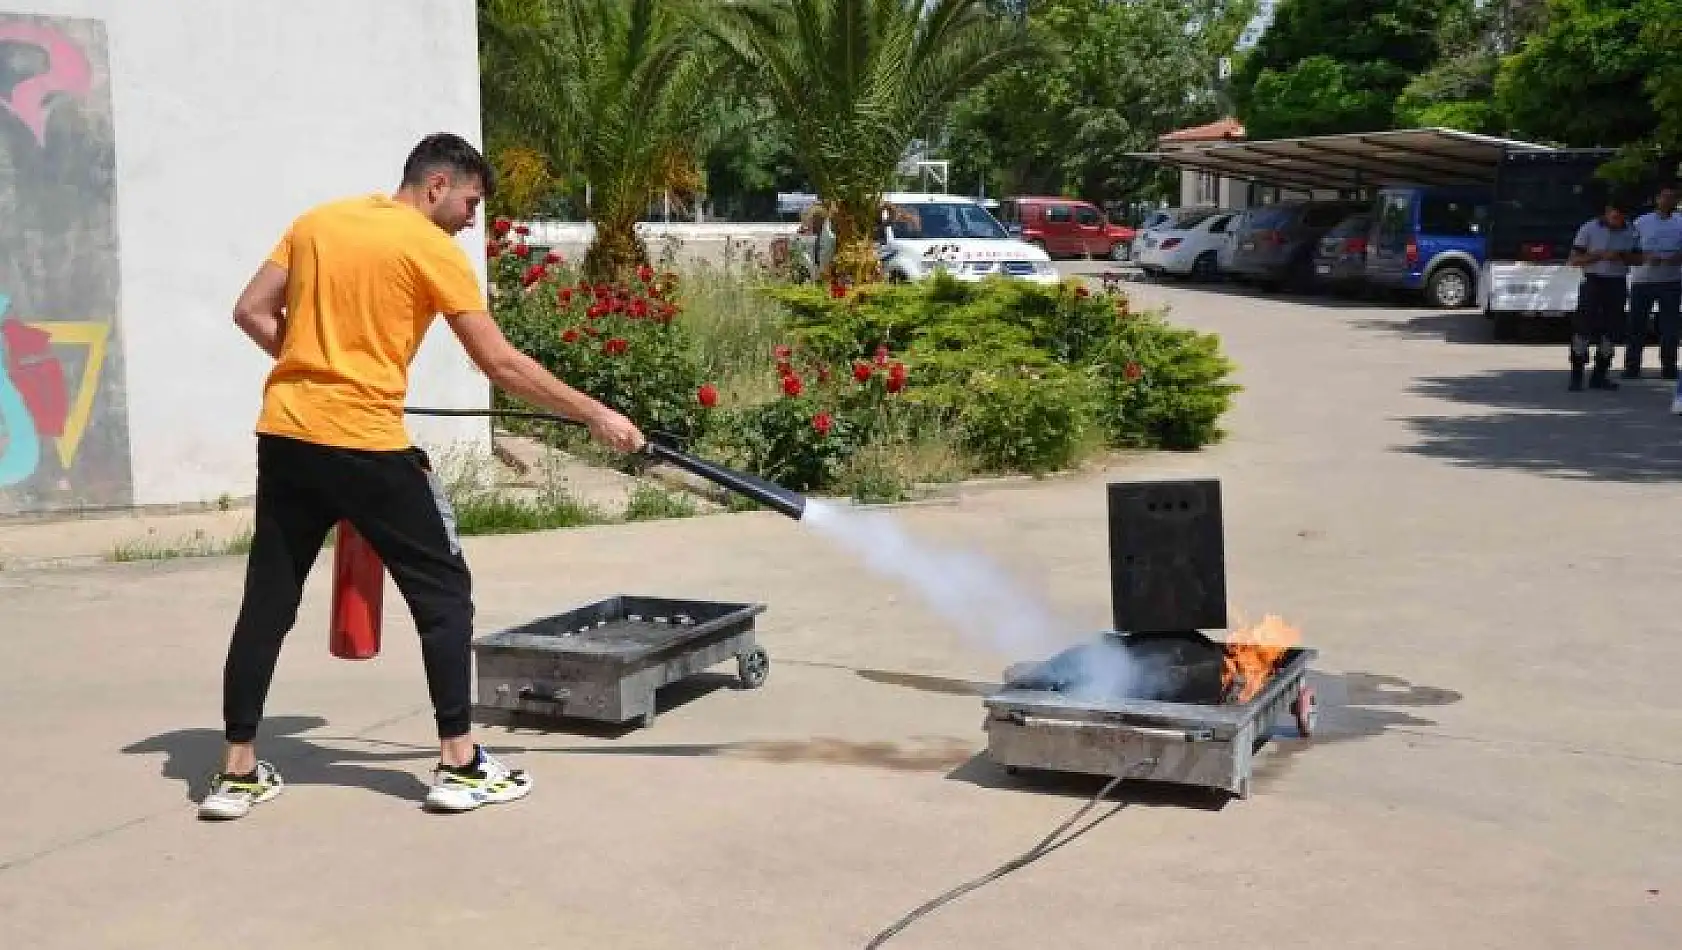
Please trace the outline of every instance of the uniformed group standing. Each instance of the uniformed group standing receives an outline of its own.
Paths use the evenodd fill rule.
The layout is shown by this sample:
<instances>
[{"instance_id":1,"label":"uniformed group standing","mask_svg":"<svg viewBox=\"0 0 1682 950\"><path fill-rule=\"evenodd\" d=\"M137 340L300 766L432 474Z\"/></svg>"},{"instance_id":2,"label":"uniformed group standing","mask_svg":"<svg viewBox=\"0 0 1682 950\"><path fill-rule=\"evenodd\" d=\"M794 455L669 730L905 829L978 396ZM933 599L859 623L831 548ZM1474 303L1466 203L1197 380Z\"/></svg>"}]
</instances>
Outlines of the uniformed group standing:
<instances>
[{"instance_id":1,"label":"uniformed group standing","mask_svg":"<svg viewBox=\"0 0 1682 950\"><path fill-rule=\"evenodd\" d=\"M1617 390L1620 386L1609 377L1617 336L1625 339L1624 379L1639 379L1648 331L1656 329L1661 378L1679 381L1673 396L1672 411L1682 415L1682 380L1678 380L1678 349L1682 334L1682 214L1677 213L1677 188L1666 184L1656 196L1655 209L1629 222L1627 201L1612 197L1601 215L1581 226L1576 234L1569 263L1583 270L1578 302L1572 321L1570 390L1577 391L1589 389ZM1588 370L1592 347L1593 370Z\"/></svg>"}]
</instances>

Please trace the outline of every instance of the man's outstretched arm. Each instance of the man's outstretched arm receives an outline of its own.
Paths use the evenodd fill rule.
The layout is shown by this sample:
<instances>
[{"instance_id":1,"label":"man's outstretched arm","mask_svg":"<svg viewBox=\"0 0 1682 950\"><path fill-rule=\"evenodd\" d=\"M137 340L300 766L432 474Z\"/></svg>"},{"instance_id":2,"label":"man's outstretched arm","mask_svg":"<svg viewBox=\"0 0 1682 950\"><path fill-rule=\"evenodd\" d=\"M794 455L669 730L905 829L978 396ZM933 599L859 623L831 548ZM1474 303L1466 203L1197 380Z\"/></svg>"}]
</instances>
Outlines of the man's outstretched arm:
<instances>
[{"instance_id":1,"label":"man's outstretched arm","mask_svg":"<svg viewBox=\"0 0 1682 950\"><path fill-rule=\"evenodd\" d=\"M644 446L645 438L635 424L618 412L559 380L539 363L510 344L492 317L487 313L480 311L447 316L449 324L472 360L496 386L532 404L586 424L595 439L621 452L636 452Z\"/></svg>"},{"instance_id":2,"label":"man's outstretched arm","mask_svg":"<svg viewBox=\"0 0 1682 950\"><path fill-rule=\"evenodd\" d=\"M285 306L288 271L271 261L267 261L259 269L240 296L234 308L234 322L260 347L272 357L277 358L285 328Z\"/></svg>"}]
</instances>

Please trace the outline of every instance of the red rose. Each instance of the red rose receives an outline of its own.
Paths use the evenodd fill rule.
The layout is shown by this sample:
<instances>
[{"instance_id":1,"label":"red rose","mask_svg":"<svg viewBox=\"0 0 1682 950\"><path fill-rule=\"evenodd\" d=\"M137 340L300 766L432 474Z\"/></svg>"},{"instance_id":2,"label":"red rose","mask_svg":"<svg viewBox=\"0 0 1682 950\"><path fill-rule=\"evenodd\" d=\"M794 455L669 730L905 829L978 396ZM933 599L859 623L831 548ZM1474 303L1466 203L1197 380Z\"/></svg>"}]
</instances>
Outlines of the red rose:
<instances>
[{"instance_id":1,"label":"red rose","mask_svg":"<svg viewBox=\"0 0 1682 950\"><path fill-rule=\"evenodd\" d=\"M557 300L560 305L564 307L570 306L573 293L572 287L561 287L557 293Z\"/></svg>"},{"instance_id":2,"label":"red rose","mask_svg":"<svg viewBox=\"0 0 1682 950\"><path fill-rule=\"evenodd\" d=\"M831 282L829 289L830 295L832 299L840 299L845 298L847 291L845 286L838 282Z\"/></svg>"},{"instance_id":3,"label":"red rose","mask_svg":"<svg viewBox=\"0 0 1682 950\"><path fill-rule=\"evenodd\" d=\"M782 389L785 394L790 397L799 397L803 391L803 385L799 377L791 373L784 376L782 382Z\"/></svg>"},{"instance_id":4,"label":"red rose","mask_svg":"<svg viewBox=\"0 0 1682 950\"><path fill-rule=\"evenodd\" d=\"M628 342L621 338L611 338L604 343L604 353L609 356L617 356L622 355L628 351Z\"/></svg>"},{"instance_id":5,"label":"red rose","mask_svg":"<svg viewBox=\"0 0 1682 950\"><path fill-rule=\"evenodd\" d=\"M546 269L544 265L540 264L536 264L528 268L523 278L523 282L526 287L530 287L542 280L546 273Z\"/></svg>"},{"instance_id":6,"label":"red rose","mask_svg":"<svg viewBox=\"0 0 1682 950\"><path fill-rule=\"evenodd\" d=\"M820 412L813 417L812 424L815 430L822 436L826 436L830 433L833 422L831 416L827 413Z\"/></svg>"},{"instance_id":7,"label":"red rose","mask_svg":"<svg viewBox=\"0 0 1682 950\"><path fill-rule=\"evenodd\" d=\"M904 363L894 362L890 367L886 384L887 391L891 393L897 393L903 390L906 383L907 373Z\"/></svg>"},{"instance_id":8,"label":"red rose","mask_svg":"<svg viewBox=\"0 0 1682 950\"><path fill-rule=\"evenodd\" d=\"M716 387L711 384L705 384L698 389L697 396L698 402L705 408L713 408L717 405L718 399L718 393Z\"/></svg>"},{"instance_id":9,"label":"red rose","mask_svg":"<svg viewBox=\"0 0 1682 950\"><path fill-rule=\"evenodd\" d=\"M653 280L654 272L650 266L646 265L639 266L637 274L640 281L645 284L649 283Z\"/></svg>"},{"instance_id":10,"label":"red rose","mask_svg":"<svg viewBox=\"0 0 1682 950\"><path fill-rule=\"evenodd\" d=\"M854 365L853 376L858 383L865 383L874 375L874 369L870 364L864 363L859 363Z\"/></svg>"},{"instance_id":11,"label":"red rose","mask_svg":"<svg viewBox=\"0 0 1682 950\"><path fill-rule=\"evenodd\" d=\"M580 334L578 329L574 328L568 328L561 336L563 343L575 343L579 338Z\"/></svg>"},{"instance_id":12,"label":"red rose","mask_svg":"<svg viewBox=\"0 0 1682 950\"><path fill-rule=\"evenodd\" d=\"M607 308L603 305L599 303L590 306L587 311L587 317L592 320L597 320L607 313Z\"/></svg>"},{"instance_id":13,"label":"red rose","mask_svg":"<svg viewBox=\"0 0 1682 950\"><path fill-rule=\"evenodd\" d=\"M1141 378L1143 374L1142 366L1138 362L1129 361L1124 368L1124 376L1130 381L1135 381Z\"/></svg>"},{"instance_id":14,"label":"red rose","mask_svg":"<svg viewBox=\"0 0 1682 950\"><path fill-rule=\"evenodd\" d=\"M513 249L513 253L517 256L523 259L528 259L530 255L530 250L529 246L523 243L517 243Z\"/></svg>"},{"instance_id":15,"label":"red rose","mask_svg":"<svg viewBox=\"0 0 1682 950\"><path fill-rule=\"evenodd\" d=\"M646 301L640 298L634 300L630 303L628 311L631 318L636 319L640 319L645 318L648 314L648 307Z\"/></svg>"},{"instance_id":16,"label":"red rose","mask_svg":"<svg viewBox=\"0 0 1682 950\"><path fill-rule=\"evenodd\" d=\"M506 236L512 227L512 223L507 218L497 218L493 225L493 232L499 237Z\"/></svg>"},{"instance_id":17,"label":"red rose","mask_svg":"<svg viewBox=\"0 0 1682 950\"><path fill-rule=\"evenodd\" d=\"M500 241L492 239L487 241L487 255L491 258L495 258L501 255L502 249L502 245Z\"/></svg>"},{"instance_id":18,"label":"red rose","mask_svg":"<svg viewBox=\"0 0 1682 950\"><path fill-rule=\"evenodd\" d=\"M528 226L522 224L514 227L514 232L521 237L530 236L530 230Z\"/></svg>"},{"instance_id":19,"label":"red rose","mask_svg":"<svg viewBox=\"0 0 1682 950\"><path fill-rule=\"evenodd\" d=\"M886 367L888 363L889 353L889 348L884 344L880 344L875 351L875 364L879 367Z\"/></svg>"},{"instance_id":20,"label":"red rose","mask_svg":"<svg viewBox=\"0 0 1682 950\"><path fill-rule=\"evenodd\" d=\"M558 251L552 250L545 256L545 262L549 264L561 264L565 263L565 257Z\"/></svg>"}]
</instances>

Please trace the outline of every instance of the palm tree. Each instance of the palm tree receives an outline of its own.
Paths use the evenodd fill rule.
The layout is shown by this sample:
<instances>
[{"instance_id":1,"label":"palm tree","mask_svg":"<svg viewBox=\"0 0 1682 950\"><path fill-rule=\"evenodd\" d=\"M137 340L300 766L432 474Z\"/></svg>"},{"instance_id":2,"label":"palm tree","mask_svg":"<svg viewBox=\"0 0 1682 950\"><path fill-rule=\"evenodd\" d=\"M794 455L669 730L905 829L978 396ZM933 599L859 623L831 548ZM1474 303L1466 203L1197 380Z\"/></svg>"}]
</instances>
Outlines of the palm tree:
<instances>
[{"instance_id":1,"label":"palm tree","mask_svg":"<svg viewBox=\"0 0 1682 950\"><path fill-rule=\"evenodd\" d=\"M620 280L649 261L647 249L636 232L636 224L653 199L666 190L689 191L698 183L700 158L715 135L719 112L709 101L726 67L684 13L688 0L481 0L481 29L486 8L507 7L484 34L485 47L508 50L514 61L486 66L487 108L500 107L500 126L535 138L553 166L581 177L590 185L589 217L596 231L583 266L591 280Z\"/></svg>"},{"instance_id":2,"label":"palm tree","mask_svg":"<svg viewBox=\"0 0 1682 950\"><path fill-rule=\"evenodd\" d=\"M701 29L719 43L746 83L765 97L788 129L798 161L824 203L838 241L830 275L860 282L880 279L880 268L872 242L883 193L912 142L953 100L1003 66L1030 52L1029 38L1021 19L997 14L987 0L734 0L710 5L698 21Z\"/></svg>"}]
</instances>

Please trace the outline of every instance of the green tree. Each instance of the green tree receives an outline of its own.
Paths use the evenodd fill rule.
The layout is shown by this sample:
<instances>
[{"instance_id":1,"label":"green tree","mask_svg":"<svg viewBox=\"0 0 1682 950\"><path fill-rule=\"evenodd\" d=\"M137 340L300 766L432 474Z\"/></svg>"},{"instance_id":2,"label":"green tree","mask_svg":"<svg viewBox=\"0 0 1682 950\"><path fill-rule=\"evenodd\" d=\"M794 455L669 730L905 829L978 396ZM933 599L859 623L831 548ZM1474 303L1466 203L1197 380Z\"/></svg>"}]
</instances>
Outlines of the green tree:
<instances>
[{"instance_id":1,"label":"green tree","mask_svg":"<svg viewBox=\"0 0 1682 950\"><path fill-rule=\"evenodd\" d=\"M1394 126L1397 98L1410 80L1438 61L1438 33L1445 17L1464 11L1472 0L1282 0L1267 31L1237 68L1232 87L1237 110L1250 138L1259 139L1384 130Z\"/></svg>"},{"instance_id":2,"label":"green tree","mask_svg":"<svg viewBox=\"0 0 1682 950\"><path fill-rule=\"evenodd\" d=\"M588 213L596 231L583 263L587 275L597 280L620 280L650 260L634 226L661 192L694 193L701 185L700 161L727 115L712 99L724 73L721 59L692 25L686 0L481 0L480 13L490 65L485 76L487 123L499 137L543 154L554 168L583 179L591 189Z\"/></svg>"},{"instance_id":3,"label":"green tree","mask_svg":"<svg viewBox=\"0 0 1682 950\"><path fill-rule=\"evenodd\" d=\"M1540 0L1480 0L1463 8L1446 10L1436 38L1441 54L1437 63L1407 83L1395 104L1397 124L1410 127L1443 127L1491 135L1506 135L1508 120L1495 98L1496 81L1503 59L1516 51L1525 39L1543 26L1546 4Z\"/></svg>"},{"instance_id":4,"label":"green tree","mask_svg":"<svg viewBox=\"0 0 1682 950\"><path fill-rule=\"evenodd\" d=\"M1548 0L1546 25L1500 66L1495 97L1519 137L1579 147L1618 147L1623 155L1608 171L1615 177L1636 176L1656 162L1667 162L1672 170L1682 146L1682 36L1682 0Z\"/></svg>"},{"instance_id":5,"label":"green tree","mask_svg":"<svg viewBox=\"0 0 1682 950\"><path fill-rule=\"evenodd\" d=\"M737 94L727 96L732 127L750 130L749 134L730 135L715 143L705 158L706 195L716 213L728 218L752 220L770 219L776 213L776 192L797 190L805 187L787 132L778 122L769 104L758 97Z\"/></svg>"},{"instance_id":6,"label":"green tree","mask_svg":"<svg viewBox=\"0 0 1682 950\"><path fill-rule=\"evenodd\" d=\"M954 106L947 145L958 181L984 180L997 193L1073 193L1095 201L1124 196L1137 198L1161 173L1155 168L1127 160L1124 153L1151 150L1159 136L1173 129L1216 119L1223 110L1217 82L1220 58L1229 54L1255 7L1253 0L1042 0L1026 7L1035 56L994 76Z\"/></svg>"},{"instance_id":7,"label":"green tree","mask_svg":"<svg viewBox=\"0 0 1682 950\"><path fill-rule=\"evenodd\" d=\"M872 234L884 192L912 141L958 96L1026 51L1026 33L1014 19L996 15L983 0L745 0L727 5L709 4L695 22L721 45L747 87L764 97L786 130L796 158L824 202L838 239L831 272L859 282L881 279Z\"/></svg>"},{"instance_id":8,"label":"green tree","mask_svg":"<svg viewBox=\"0 0 1682 950\"><path fill-rule=\"evenodd\" d=\"M557 184L555 170L547 148L561 138L556 116L548 105L549 96L531 63L543 57L549 12L548 5L530 0L478 0L477 19L479 46L481 108L486 153L504 182L488 208L491 214L518 217L531 215Z\"/></svg>"}]
</instances>

